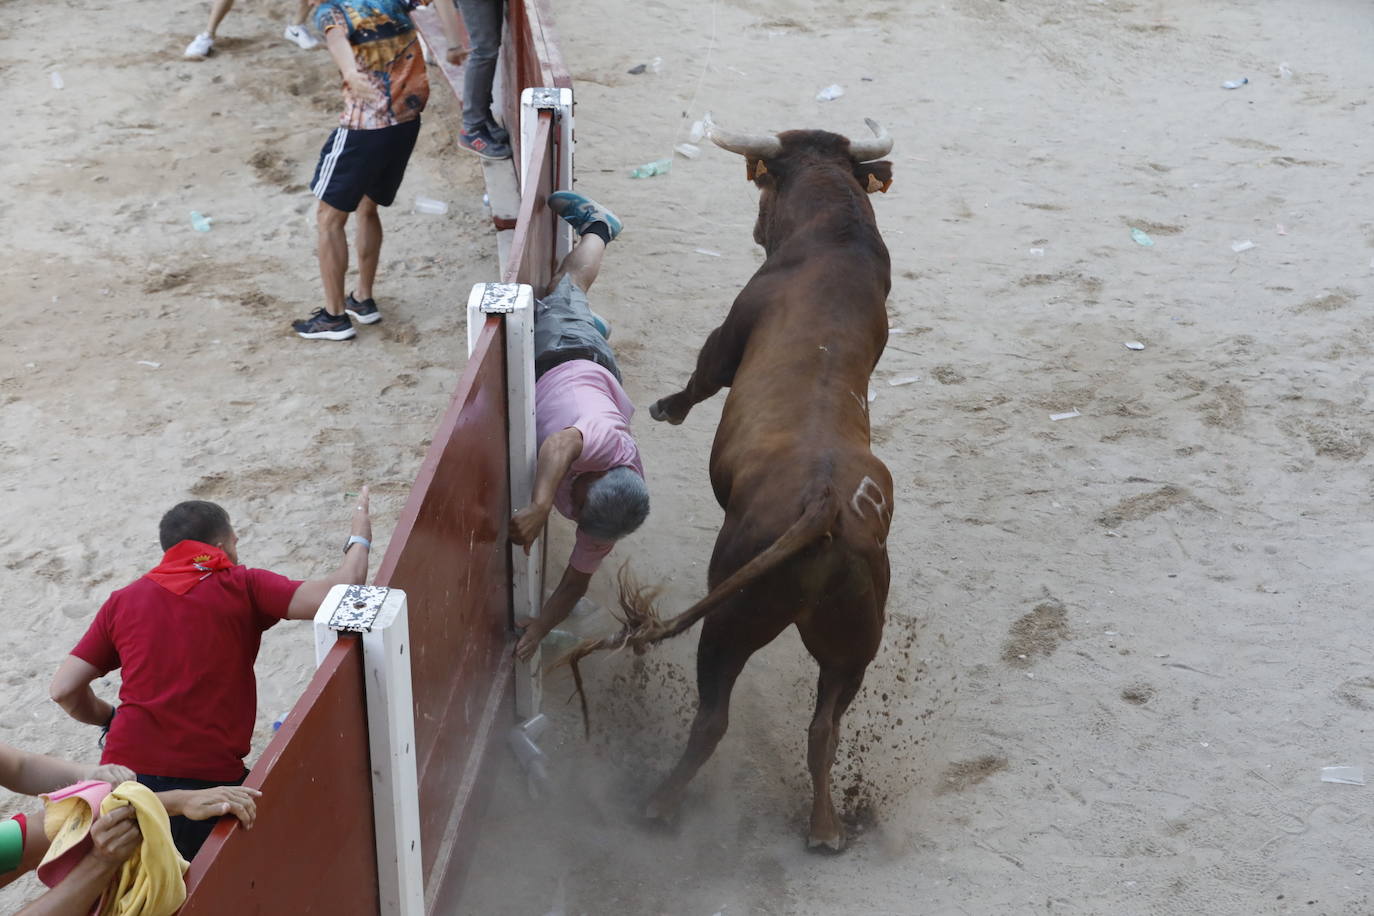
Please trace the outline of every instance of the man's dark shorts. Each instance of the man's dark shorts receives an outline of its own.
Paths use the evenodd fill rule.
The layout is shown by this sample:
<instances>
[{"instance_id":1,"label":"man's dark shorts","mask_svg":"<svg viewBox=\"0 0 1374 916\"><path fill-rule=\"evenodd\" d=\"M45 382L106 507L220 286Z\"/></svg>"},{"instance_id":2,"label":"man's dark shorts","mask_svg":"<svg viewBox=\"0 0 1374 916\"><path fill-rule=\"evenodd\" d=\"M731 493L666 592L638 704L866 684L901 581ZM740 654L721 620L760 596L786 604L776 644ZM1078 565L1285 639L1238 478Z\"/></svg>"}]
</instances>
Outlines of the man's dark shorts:
<instances>
[{"instance_id":1,"label":"man's dark shorts","mask_svg":"<svg viewBox=\"0 0 1374 916\"><path fill-rule=\"evenodd\" d=\"M623 380L612 351L594 322L586 294L565 274L557 286L535 304L534 344L536 379L554 367L568 361L583 359L597 363L612 373L619 382Z\"/></svg>"},{"instance_id":2,"label":"man's dark shorts","mask_svg":"<svg viewBox=\"0 0 1374 916\"><path fill-rule=\"evenodd\" d=\"M323 146L311 184L311 191L318 198L336 209L346 212L355 212L364 194L380 206L390 206L394 201L400 186L420 128L420 117L389 127L367 130L335 129Z\"/></svg>"},{"instance_id":3,"label":"man's dark shorts","mask_svg":"<svg viewBox=\"0 0 1374 916\"><path fill-rule=\"evenodd\" d=\"M169 817L171 838L181 856L189 862L193 859L220 819L216 817L198 821L180 815ZM174 778L137 774L137 781L155 793L177 790L196 790L228 785L241 785L247 774L247 771L237 782L222 782Z\"/></svg>"}]
</instances>

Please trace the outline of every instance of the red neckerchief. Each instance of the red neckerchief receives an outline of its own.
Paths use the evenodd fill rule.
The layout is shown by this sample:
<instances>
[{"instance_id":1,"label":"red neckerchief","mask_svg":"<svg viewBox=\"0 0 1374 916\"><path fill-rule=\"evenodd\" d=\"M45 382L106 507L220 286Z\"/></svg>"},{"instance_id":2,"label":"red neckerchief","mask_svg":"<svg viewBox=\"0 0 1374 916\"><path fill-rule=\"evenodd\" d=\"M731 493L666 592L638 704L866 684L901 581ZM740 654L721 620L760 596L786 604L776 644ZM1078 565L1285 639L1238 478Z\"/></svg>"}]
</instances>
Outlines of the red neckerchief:
<instances>
[{"instance_id":1,"label":"red neckerchief","mask_svg":"<svg viewBox=\"0 0 1374 916\"><path fill-rule=\"evenodd\" d=\"M183 540L167 551L159 565L147 573L147 577L174 594L180 596L185 594L200 581L217 571L233 568L234 564L221 549L195 540Z\"/></svg>"}]
</instances>

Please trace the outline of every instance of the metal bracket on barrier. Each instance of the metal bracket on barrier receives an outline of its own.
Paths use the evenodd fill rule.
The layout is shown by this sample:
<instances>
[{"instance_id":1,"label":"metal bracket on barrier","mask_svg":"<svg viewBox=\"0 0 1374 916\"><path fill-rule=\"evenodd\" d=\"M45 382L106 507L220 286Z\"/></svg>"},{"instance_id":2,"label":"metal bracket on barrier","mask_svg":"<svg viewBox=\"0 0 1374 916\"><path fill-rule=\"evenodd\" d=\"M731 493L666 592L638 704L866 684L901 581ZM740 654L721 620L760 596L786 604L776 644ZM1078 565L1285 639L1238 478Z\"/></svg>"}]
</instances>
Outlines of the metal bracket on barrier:
<instances>
[{"instance_id":1,"label":"metal bracket on barrier","mask_svg":"<svg viewBox=\"0 0 1374 916\"><path fill-rule=\"evenodd\" d=\"M363 585L339 585L333 586L314 617L317 667L342 633L355 634L362 640L372 781L380 911L385 916L421 916L425 913L418 794L418 780L406 597L402 590Z\"/></svg>"},{"instance_id":2,"label":"metal bracket on barrier","mask_svg":"<svg viewBox=\"0 0 1374 916\"><path fill-rule=\"evenodd\" d=\"M550 110L555 113L554 129L556 133L557 151L551 185L551 190L571 190L573 182L574 123L573 115L574 105L572 89L539 87L525 89L521 95L520 129L521 135L521 162L520 179L522 196L531 173L529 158L540 111ZM573 248L573 229L560 221L555 236L554 263L558 262Z\"/></svg>"},{"instance_id":3,"label":"metal bracket on barrier","mask_svg":"<svg viewBox=\"0 0 1374 916\"><path fill-rule=\"evenodd\" d=\"M528 284L487 283L474 285L468 299L468 353L472 353L488 314L502 314L505 325L505 350L508 411L510 501L512 512L527 506L532 498L537 456L535 403L534 346L535 302L532 289ZM543 555L545 539L542 535L526 554L521 546L511 545L512 590L511 605L516 619L539 616L543 601ZM531 718L539 713L542 701L541 656L538 650L528 662L516 661L516 712L522 718Z\"/></svg>"}]
</instances>

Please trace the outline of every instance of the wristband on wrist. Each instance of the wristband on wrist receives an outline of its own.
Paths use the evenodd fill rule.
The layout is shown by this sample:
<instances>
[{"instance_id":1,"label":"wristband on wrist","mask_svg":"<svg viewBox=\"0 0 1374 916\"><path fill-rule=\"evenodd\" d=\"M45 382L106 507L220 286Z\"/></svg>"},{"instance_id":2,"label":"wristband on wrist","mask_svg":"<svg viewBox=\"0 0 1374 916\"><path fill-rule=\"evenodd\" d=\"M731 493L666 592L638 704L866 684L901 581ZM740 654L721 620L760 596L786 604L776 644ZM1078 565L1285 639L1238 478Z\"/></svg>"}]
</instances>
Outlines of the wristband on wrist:
<instances>
[{"instance_id":1,"label":"wristband on wrist","mask_svg":"<svg viewBox=\"0 0 1374 916\"><path fill-rule=\"evenodd\" d=\"M371 546L370 540L359 535L351 535L345 544L343 551L346 554L353 544L362 544L366 549L370 550Z\"/></svg>"},{"instance_id":2,"label":"wristband on wrist","mask_svg":"<svg viewBox=\"0 0 1374 916\"><path fill-rule=\"evenodd\" d=\"M111 711L109 716L101 728L100 738L98 740L98 747L103 749L108 735L109 730L114 720L118 708L111 704Z\"/></svg>"}]
</instances>

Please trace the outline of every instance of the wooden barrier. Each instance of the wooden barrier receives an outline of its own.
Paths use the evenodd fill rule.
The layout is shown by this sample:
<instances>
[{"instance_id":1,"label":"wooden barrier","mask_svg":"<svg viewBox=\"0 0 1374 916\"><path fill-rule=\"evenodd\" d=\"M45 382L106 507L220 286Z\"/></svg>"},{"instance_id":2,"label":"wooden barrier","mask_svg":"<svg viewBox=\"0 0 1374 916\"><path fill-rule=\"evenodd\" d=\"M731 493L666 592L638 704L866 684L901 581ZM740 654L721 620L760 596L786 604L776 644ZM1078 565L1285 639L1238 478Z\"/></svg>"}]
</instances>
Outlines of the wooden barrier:
<instances>
[{"instance_id":1,"label":"wooden barrier","mask_svg":"<svg viewBox=\"0 0 1374 916\"><path fill-rule=\"evenodd\" d=\"M367 732L360 725L364 700L362 652L357 639L343 639L333 648L249 776L246 784L264 791L254 831L245 834L232 818L223 819L193 862L186 879L190 896L180 912L184 916L307 913L330 914L377 912L377 881Z\"/></svg>"},{"instance_id":2,"label":"wooden barrier","mask_svg":"<svg viewBox=\"0 0 1374 916\"><path fill-rule=\"evenodd\" d=\"M453 914L503 743L500 738L513 719L511 572L506 527L510 512L505 351L502 321L487 319L455 393L427 452L374 583L405 590L408 603L426 913ZM359 641L346 637L333 647L244 784L264 791L254 831L246 833L231 819L223 819L196 858L187 877L189 895L181 913L196 916L378 912L378 889L363 669ZM530 284L542 293L554 267L557 232L545 201L555 187L570 185L571 176L561 176L553 113L543 111L529 151L530 170L503 279ZM551 39L545 6L536 0L510 0L504 55L506 124L518 124L520 92L526 87L571 87L571 80ZM454 289L452 306L462 307L463 293ZM444 69L451 85L457 73Z\"/></svg>"}]
</instances>

